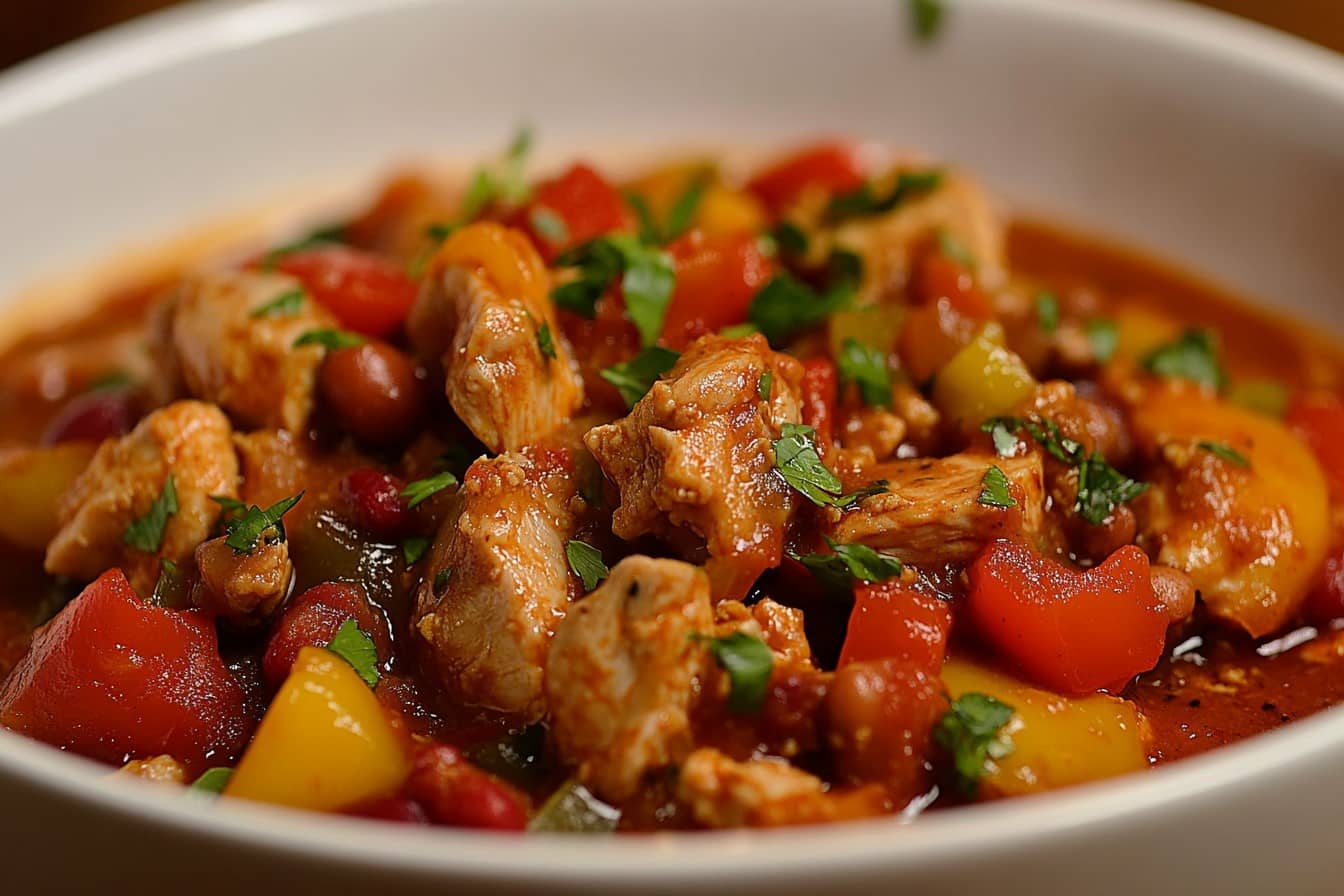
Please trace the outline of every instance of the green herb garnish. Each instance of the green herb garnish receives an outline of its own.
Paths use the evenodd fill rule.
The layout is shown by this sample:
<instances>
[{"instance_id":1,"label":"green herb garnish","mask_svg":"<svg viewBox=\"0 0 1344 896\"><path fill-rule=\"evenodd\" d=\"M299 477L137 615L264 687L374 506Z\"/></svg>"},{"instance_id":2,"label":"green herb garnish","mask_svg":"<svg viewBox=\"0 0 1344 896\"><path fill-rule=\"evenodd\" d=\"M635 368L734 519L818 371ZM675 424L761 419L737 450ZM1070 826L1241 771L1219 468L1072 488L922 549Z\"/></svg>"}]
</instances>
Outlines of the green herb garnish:
<instances>
[{"instance_id":1,"label":"green herb garnish","mask_svg":"<svg viewBox=\"0 0 1344 896\"><path fill-rule=\"evenodd\" d=\"M1119 328L1113 320L1099 318L1086 322L1085 331L1091 345L1094 356L1098 364L1104 365L1112 359L1118 346L1119 338Z\"/></svg>"},{"instance_id":2,"label":"green herb garnish","mask_svg":"<svg viewBox=\"0 0 1344 896\"><path fill-rule=\"evenodd\" d=\"M773 372L768 370L762 373L758 379L757 390L758 394L762 401L769 402L772 394L773 378Z\"/></svg>"},{"instance_id":3,"label":"green herb garnish","mask_svg":"<svg viewBox=\"0 0 1344 896\"><path fill-rule=\"evenodd\" d=\"M779 345L796 332L819 324L831 314L849 306L853 299L853 291L846 286L837 287L823 295L787 273L775 275L753 298L748 311L749 320L764 334L772 345Z\"/></svg>"},{"instance_id":4,"label":"green herb garnish","mask_svg":"<svg viewBox=\"0 0 1344 896\"><path fill-rule=\"evenodd\" d=\"M403 540L401 546L404 559L407 566L413 565L423 558L430 545L430 539L424 536L412 536Z\"/></svg>"},{"instance_id":5,"label":"green herb garnish","mask_svg":"<svg viewBox=\"0 0 1344 896\"><path fill-rule=\"evenodd\" d=\"M1034 298L1034 306L1039 325L1045 333L1051 334L1057 331L1060 320L1060 311L1058 298L1052 291L1039 291Z\"/></svg>"},{"instance_id":6,"label":"green herb garnish","mask_svg":"<svg viewBox=\"0 0 1344 896\"><path fill-rule=\"evenodd\" d=\"M533 208L529 215L529 220L534 230L537 234L553 244L563 244L569 240L569 232L567 223L559 214L547 207L539 205Z\"/></svg>"},{"instance_id":7,"label":"green herb garnish","mask_svg":"<svg viewBox=\"0 0 1344 896\"><path fill-rule=\"evenodd\" d=\"M316 229L299 239L274 247L267 252L260 264L261 270L273 270L285 256L312 249L341 244L346 240L346 229L344 225L333 225Z\"/></svg>"},{"instance_id":8,"label":"green herb garnish","mask_svg":"<svg viewBox=\"0 0 1344 896\"><path fill-rule=\"evenodd\" d=\"M571 539L566 546L566 554L570 568L576 576L582 580L585 592L591 592L610 573L599 550L593 546L577 539Z\"/></svg>"},{"instance_id":9,"label":"green herb garnish","mask_svg":"<svg viewBox=\"0 0 1344 896\"><path fill-rule=\"evenodd\" d=\"M320 329L307 331L300 335L293 343L293 347L297 348L309 345L319 345L330 351L362 345L367 341L365 337L359 334L339 329Z\"/></svg>"},{"instance_id":10,"label":"green herb garnish","mask_svg":"<svg viewBox=\"0 0 1344 896\"><path fill-rule=\"evenodd\" d=\"M827 206L827 215L833 220L861 216L879 215L893 210L909 200L930 193L941 185L944 174L938 169L900 172L894 183L885 195L877 194L871 182L866 182L852 192L834 197Z\"/></svg>"},{"instance_id":11,"label":"green herb garnish","mask_svg":"<svg viewBox=\"0 0 1344 896\"><path fill-rule=\"evenodd\" d=\"M557 358L557 353L551 329L549 323L543 322L536 332L536 337L538 348L543 357L553 360Z\"/></svg>"},{"instance_id":12,"label":"green herb garnish","mask_svg":"<svg viewBox=\"0 0 1344 896\"><path fill-rule=\"evenodd\" d=\"M843 493L843 482L822 463L816 441L816 433L813 427L801 424L784 423L781 428L781 438L772 442L775 453L775 466L787 483L815 504L822 506L849 509L863 499L886 489L886 481L881 481L859 491L847 494Z\"/></svg>"},{"instance_id":13,"label":"green herb garnish","mask_svg":"<svg viewBox=\"0 0 1344 896\"><path fill-rule=\"evenodd\" d=\"M452 575L452 568L448 567L437 572L433 580L432 587L433 594L437 597L443 594Z\"/></svg>"},{"instance_id":14,"label":"green herb garnish","mask_svg":"<svg viewBox=\"0 0 1344 896\"><path fill-rule=\"evenodd\" d=\"M691 636L707 644L719 666L727 672L730 680L730 691L727 704L730 711L737 714L753 714L759 711L763 704L773 667L773 655L766 643L741 631L724 637L712 637L697 635Z\"/></svg>"},{"instance_id":15,"label":"green herb garnish","mask_svg":"<svg viewBox=\"0 0 1344 896\"><path fill-rule=\"evenodd\" d=\"M173 474L168 473L160 492L146 513L129 524L123 534L124 543L144 552L153 553L159 550L169 518L179 511L178 501Z\"/></svg>"},{"instance_id":16,"label":"green herb garnish","mask_svg":"<svg viewBox=\"0 0 1344 896\"><path fill-rule=\"evenodd\" d=\"M1251 466L1249 459L1243 454L1225 443L1205 440L1197 442L1197 447L1212 454L1225 461L1240 467L1247 468Z\"/></svg>"},{"instance_id":17,"label":"green herb garnish","mask_svg":"<svg viewBox=\"0 0 1344 896\"><path fill-rule=\"evenodd\" d=\"M908 0L911 32L918 41L927 43L935 39L938 35L942 26L944 17L944 9L942 0Z\"/></svg>"},{"instance_id":18,"label":"green herb garnish","mask_svg":"<svg viewBox=\"0 0 1344 896\"><path fill-rule=\"evenodd\" d=\"M401 497L406 498L408 508L414 508L435 494L458 483L458 479L451 470L442 470L430 476L410 482L401 492Z\"/></svg>"},{"instance_id":19,"label":"green herb garnish","mask_svg":"<svg viewBox=\"0 0 1344 896\"><path fill-rule=\"evenodd\" d=\"M670 257L665 251L646 245L634 236L615 234L593 240L563 254L555 261L558 266L578 268L578 278L556 288L551 295L557 305L589 318L593 317L598 299L619 277L627 314L639 332L643 346L653 346L661 333L663 320L675 286L675 270Z\"/></svg>"},{"instance_id":20,"label":"green herb garnish","mask_svg":"<svg viewBox=\"0 0 1344 896\"><path fill-rule=\"evenodd\" d=\"M189 792L204 794L217 795L221 794L227 785L233 773L233 769L226 767L213 767L202 773L188 788Z\"/></svg>"},{"instance_id":21,"label":"green herb garnish","mask_svg":"<svg viewBox=\"0 0 1344 896\"><path fill-rule=\"evenodd\" d=\"M283 292L275 298L250 312L250 317L255 318L296 314L302 308L306 292L301 288L295 288Z\"/></svg>"},{"instance_id":22,"label":"green herb garnish","mask_svg":"<svg viewBox=\"0 0 1344 896\"><path fill-rule=\"evenodd\" d=\"M263 510L255 505L249 506L225 523L226 544L238 553L250 554L256 547L267 531L274 529L276 534L271 538L267 538L267 543L277 543L285 541L286 535L282 520L284 515L296 505L304 495L303 491L282 500Z\"/></svg>"},{"instance_id":23,"label":"green herb garnish","mask_svg":"<svg viewBox=\"0 0 1344 896\"><path fill-rule=\"evenodd\" d=\"M1012 707L992 697L978 693L966 693L952 702L949 710L934 727L934 741L952 757L956 785L965 795L974 795L990 760L1001 759L1011 754L1014 748L1012 741L1002 730L1012 719L1014 711Z\"/></svg>"},{"instance_id":24,"label":"green herb garnish","mask_svg":"<svg viewBox=\"0 0 1344 896\"><path fill-rule=\"evenodd\" d=\"M379 678L377 651L371 638L361 630L354 619L347 619L342 624L326 648L349 663L371 689L377 686Z\"/></svg>"},{"instance_id":25,"label":"green herb garnish","mask_svg":"<svg viewBox=\"0 0 1344 896\"><path fill-rule=\"evenodd\" d=\"M848 592L855 582L880 583L899 576L903 573L903 565L900 559L892 555L881 553L863 544L840 544L826 536L826 542L834 553L789 554L792 558L802 563L831 592Z\"/></svg>"},{"instance_id":26,"label":"green herb garnish","mask_svg":"<svg viewBox=\"0 0 1344 896\"><path fill-rule=\"evenodd\" d=\"M659 378L673 368L680 356L676 351L659 346L651 346L629 361L614 365L601 371L601 377L616 388L629 408L633 408Z\"/></svg>"},{"instance_id":27,"label":"green herb garnish","mask_svg":"<svg viewBox=\"0 0 1344 896\"><path fill-rule=\"evenodd\" d=\"M842 344L840 353L836 360L841 381L856 384L863 402L872 407L891 407L891 379L885 352L867 346L853 338L846 338Z\"/></svg>"},{"instance_id":28,"label":"green herb garnish","mask_svg":"<svg viewBox=\"0 0 1344 896\"><path fill-rule=\"evenodd\" d=\"M977 499L978 503L987 506L1006 509L1017 505L1017 501L1012 495L1009 488L1010 483L1005 473L997 466L991 466L982 477L982 489Z\"/></svg>"},{"instance_id":29,"label":"green herb garnish","mask_svg":"<svg viewBox=\"0 0 1344 896\"><path fill-rule=\"evenodd\" d=\"M944 256L954 261L968 270L975 270L977 262L974 256L966 245L955 237L948 230L940 230L937 235L937 241L939 252Z\"/></svg>"},{"instance_id":30,"label":"green herb garnish","mask_svg":"<svg viewBox=\"0 0 1344 896\"><path fill-rule=\"evenodd\" d=\"M1143 359L1144 368L1157 376L1190 380L1214 389L1219 389L1225 384L1225 376L1218 358L1216 337L1211 331L1204 329L1186 330L1176 341L1156 348Z\"/></svg>"}]
</instances>

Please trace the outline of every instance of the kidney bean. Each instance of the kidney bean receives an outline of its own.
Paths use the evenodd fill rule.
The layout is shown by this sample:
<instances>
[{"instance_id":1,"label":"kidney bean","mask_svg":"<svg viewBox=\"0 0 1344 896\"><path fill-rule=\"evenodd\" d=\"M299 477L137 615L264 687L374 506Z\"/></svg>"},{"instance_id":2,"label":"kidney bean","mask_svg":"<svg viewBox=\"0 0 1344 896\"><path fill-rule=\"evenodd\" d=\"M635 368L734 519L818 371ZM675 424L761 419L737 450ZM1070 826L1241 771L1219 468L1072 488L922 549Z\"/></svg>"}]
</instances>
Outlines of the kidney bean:
<instances>
[{"instance_id":1,"label":"kidney bean","mask_svg":"<svg viewBox=\"0 0 1344 896\"><path fill-rule=\"evenodd\" d=\"M50 423L42 437L42 444L49 445L71 441L84 441L99 442L109 437L124 435L134 427L138 416L136 404L132 392L124 389L106 389L81 394L69 401Z\"/></svg>"},{"instance_id":2,"label":"kidney bean","mask_svg":"<svg viewBox=\"0 0 1344 896\"><path fill-rule=\"evenodd\" d=\"M338 349L329 353L320 369L318 387L324 401L333 412L341 428L362 442L379 446L394 446L404 443L416 431L423 405L422 386L412 362L405 354L387 343L372 341L356 346Z\"/></svg>"},{"instance_id":3,"label":"kidney bean","mask_svg":"<svg viewBox=\"0 0 1344 896\"><path fill-rule=\"evenodd\" d=\"M362 468L350 472L341 480L341 495L351 506L356 523L374 537L388 541L394 541L410 532L413 521L412 514L400 492L405 488L405 482L396 476L371 468Z\"/></svg>"}]
</instances>

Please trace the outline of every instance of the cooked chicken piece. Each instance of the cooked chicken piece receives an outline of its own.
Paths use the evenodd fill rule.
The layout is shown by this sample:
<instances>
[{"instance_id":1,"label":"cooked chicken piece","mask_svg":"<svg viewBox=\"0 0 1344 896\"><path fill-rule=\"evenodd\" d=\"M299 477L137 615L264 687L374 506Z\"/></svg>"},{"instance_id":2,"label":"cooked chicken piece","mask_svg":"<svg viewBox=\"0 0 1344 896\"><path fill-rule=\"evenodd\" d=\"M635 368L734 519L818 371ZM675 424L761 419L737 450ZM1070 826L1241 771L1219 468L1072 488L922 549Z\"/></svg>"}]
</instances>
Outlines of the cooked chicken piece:
<instances>
[{"instance_id":1,"label":"cooked chicken piece","mask_svg":"<svg viewBox=\"0 0 1344 896\"><path fill-rule=\"evenodd\" d=\"M238 496L238 462L233 450L229 421L217 407L200 401L180 401L149 414L128 435L103 442L87 468L62 498L58 511L61 529L47 548L45 563L47 572L89 582L111 567L121 567L139 594L149 595L158 576L161 557L181 565L190 564L195 548L209 536L221 510L210 495ZM144 551L126 542L127 527L147 514L164 491L168 475L172 475L178 510L167 517L157 551Z\"/></svg>"},{"instance_id":2,"label":"cooked chicken piece","mask_svg":"<svg viewBox=\"0 0 1344 896\"><path fill-rule=\"evenodd\" d=\"M781 760L769 758L754 758L747 761L736 761L713 748L702 748L691 754L682 765L678 788L678 798L689 805L694 818L701 825L713 828L746 827L771 827L853 820L881 814L889 807L880 786L872 785L849 790L829 791L824 781Z\"/></svg>"},{"instance_id":3,"label":"cooked chicken piece","mask_svg":"<svg viewBox=\"0 0 1344 896\"><path fill-rule=\"evenodd\" d=\"M758 630L757 634L771 649L777 658L785 661L811 663L811 649L804 630L804 615L801 609L785 606L766 597L749 608L750 617Z\"/></svg>"},{"instance_id":4,"label":"cooked chicken piece","mask_svg":"<svg viewBox=\"0 0 1344 896\"><path fill-rule=\"evenodd\" d=\"M449 238L431 263L420 295L407 320L407 333L417 353L429 363L442 365L446 395L454 410L476 437L493 452L516 450L544 438L568 420L583 400L582 382L569 345L557 324L549 295L550 279L543 262L526 236L495 223L484 222L465 227Z\"/></svg>"},{"instance_id":5,"label":"cooked chicken piece","mask_svg":"<svg viewBox=\"0 0 1344 896\"><path fill-rule=\"evenodd\" d=\"M885 409L863 406L843 414L837 434L841 447L848 451L869 451L875 461L884 461L894 457L898 448L905 438L908 426L902 418Z\"/></svg>"},{"instance_id":6,"label":"cooked chicken piece","mask_svg":"<svg viewBox=\"0 0 1344 896\"><path fill-rule=\"evenodd\" d=\"M796 505L795 493L776 470L772 441L780 437L782 424L800 420L799 387L803 367L796 359L770 350L762 335L734 341L711 335L695 341L665 378L656 383L625 419L591 429L583 441L620 491L621 503L613 515L612 532L628 540L651 534L668 540L693 559L703 544L711 559L708 568L716 597L740 597L762 570L779 563L785 530ZM771 379L770 401L760 399L760 380L768 372Z\"/></svg>"},{"instance_id":7,"label":"cooked chicken piece","mask_svg":"<svg viewBox=\"0 0 1344 896\"><path fill-rule=\"evenodd\" d=\"M252 553L239 553L226 544L226 537L219 537L202 543L195 551L195 560L201 577L192 596L193 603L240 628L252 628L268 620L288 595L293 581L294 571L287 542L262 539Z\"/></svg>"},{"instance_id":8,"label":"cooked chicken piece","mask_svg":"<svg viewBox=\"0 0 1344 896\"><path fill-rule=\"evenodd\" d=\"M899 460L869 468L863 473L868 480L888 480L886 490L860 502L855 510L840 516L837 512L826 533L841 544L860 543L896 556L910 564L925 566L968 563L985 544L1000 538L1035 543L1043 528L1044 498L1041 461L1037 455L1004 458L991 455L963 453L946 457ZM980 502L984 477L993 465L1006 475L1015 506L1004 508Z\"/></svg>"},{"instance_id":9,"label":"cooked chicken piece","mask_svg":"<svg viewBox=\"0 0 1344 896\"><path fill-rule=\"evenodd\" d=\"M187 783L186 769L171 756L165 754L146 759L131 760L113 774L123 777L132 777L157 784L183 785Z\"/></svg>"},{"instance_id":10,"label":"cooked chicken piece","mask_svg":"<svg viewBox=\"0 0 1344 896\"><path fill-rule=\"evenodd\" d=\"M543 672L553 633L565 615L571 592L565 545L577 530L576 512L582 507L568 451L528 450L475 461L465 475L459 496L460 512L446 521L437 534L417 598L413 625L427 647L426 660L447 693L459 702L515 714L532 723L544 715Z\"/></svg>"},{"instance_id":11,"label":"cooked chicken piece","mask_svg":"<svg viewBox=\"0 0 1344 896\"><path fill-rule=\"evenodd\" d=\"M1329 511L1326 482L1316 458L1300 440L1277 421L1189 389L1166 387L1152 390L1133 410L1133 429L1141 451L1157 465L1148 476L1153 486L1136 503L1143 542L1158 562L1186 571L1211 614L1258 637L1275 631L1294 615L1310 589L1329 544Z\"/></svg>"},{"instance_id":12,"label":"cooked chicken piece","mask_svg":"<svg viewBox=\"0 0 1344 896\"><path fill-rule=\"evenodd\" d=\"M316 376L325 355L320 345L294 346L295 340L308 331L337 328L335 319L306 295L296 310L278 309L262 313L271 302L303 288L298 280L279 274L240 270L196 274L183 281L167 313L166 330L170 344L153 346L165 377L177 370L190 395L220 405L242 428L271 427L303 432L313 407Z\"/></svg>"},{"instance_id":13,"label":"cooked chicken piece","mask_svg":"<svg viewBox=\"0 0 1344 896\"><path fill-rule=\"evenodd\" d=\"M688 712L708 660L708 651L692 635L712 632L708 581L700 569L678 561L634 556L622 560L598 589L575 605L557 632L546 674L546 693L551 712L551 738L561 758L577 767L580 779L605 799L619 802L634 794L646 773L678 763L692 748Z\"/></svg>"}]
</instances>

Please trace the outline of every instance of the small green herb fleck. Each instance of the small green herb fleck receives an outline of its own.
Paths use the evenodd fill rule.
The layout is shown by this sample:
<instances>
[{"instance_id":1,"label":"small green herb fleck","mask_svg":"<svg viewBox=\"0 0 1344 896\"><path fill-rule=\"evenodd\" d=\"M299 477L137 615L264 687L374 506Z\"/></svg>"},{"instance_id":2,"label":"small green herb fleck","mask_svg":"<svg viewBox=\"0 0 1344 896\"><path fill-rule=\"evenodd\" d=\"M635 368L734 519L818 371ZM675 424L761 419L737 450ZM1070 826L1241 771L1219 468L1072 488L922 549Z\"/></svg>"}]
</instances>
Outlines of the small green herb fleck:
<instances>
[{"instance_id":1,"label":"small green herb fleck","mask_svg":"<svg viewBox=\"0 0 1344 896\"><path fill-rule=\"evenodd\" d=\"M1192 329L1186 331L1175 341L1156 348L1143 359L1143 365L1149 372L1161 377L1187 379L1218 390L1225 384L1225 377L1219 361L1215 334L1205 329Z\"/></svg>"},{"instance_id":2,"label":"small green herb fleck","mask_svg":"<svg viewBox=\"0 0 1344 896\"><path fill-rule=\"evenodd\" d=\"M934 730L934 741L952 757L955 782L965 795L975 795L980 779L988 771L987 762L1004 758L1013 752L1014 747L1010 738L1002 730L1012 719L1014 711L1012 707L992 697L978 693L966 693L953 701L949 710L938 722Z\"/></svg>"},{"instance_id":3,"label":"small green herb fleck","mask_svg":"<svg viewBox=\"0 0 1344 896\"><path fill-rule=\"evenodd\" d=\"M728 673L730 681L730 691L727 704L730 711L737 714L753 714L758 712L763 704L773 667L773 655L766 643L741 631L724 637L709 637L697 634L693 637L706 643L719 666Z\"/></svg>"},{"instance_id":4,"label":"small green herb fleck","mask_svg":"<svg viewBox=\"0 0 1344 896\"><path fill-rule=\"evenodd\" d=\"M296 240L274 247L267 252L260 264L262 270L274 270L282 259L289 255L304 251L343 243L346 238L346 229L344 225L334 225L319 228Z\"/></svg>"},{"instance_id":5,"label":"small green herb fleck","mask_svg":"<svg viewBox=\"0 0 1344 896\"><path fill-rule=\"evenodd\" d=\"M1206 441L1197 442L1197 447L1212 454L1225 461L1240 467L1247 468L1251 466L1249 459L1243 454L1224 442Z\"/></svg>"},{"instance_id":6,"label":"small green herb fleck","mask_svg":"<svg viewBox=\"0 0 1344 896\"><path fill-rule=\"evenodd\" d=\"M442 596L452 575L452 568L448 567L437 572L433 580L432 587L433 594L436 596Z\"/></svg>"},{"instance_id":7,"label":"small green herb fleck","mask_svg":"<svg viewBox=\"0 0 1344 896\"><path fill-rule=\"evenodd\" d=\"M430 544L430 539L423 536L412 536L405 539L401 544L404 559L407 566L413 565L423 558Z\"/></svg>"},{"instance_id":8,"label":"small green herb fleck","mask_svg":"<svg viewBox=\"0 0 1344 896\"><path fill-rule=\"evenodd\" d=\"M557 358L557 353L551 329L549 323L544 323L537 329L536 336L538 348L544 357L553 360Z\"/></svg>"},{"instance_id":9,"label":"small green herb fleck","mask_svg":"<svg viewBox=\"0 0 1344 896\"><path fill-rule=\"evenodd\" d=\"M263 510L255 505L249 506L239 514L226 522L226 544L236 552L249 554L253 552L267 532L274 529L276 534L271 538L267 538L268 543L284 542L286 535L282 520L284 515L302 499L305 492L301 492L278 502Z\"/></svg>"},{"instance_id":10,"label":"small green herb fleck","mask_svg":"<svg viewBox=\"0 0 1344 896\"><path fill-rule=\"evenodd\" d=\"M188 788L190 792L201 794L214 795L220 795L227 785L233 773L233 769L226 767L213 767L202 773Z\"/></svg>"},{"instance_id":11,"label":"small green herb fleck","mask_svg":"<svg viewBox=\"0 0 1344 896\"><path fill-rule=\"evenodd\" d=\"M853 338L846 338L842 344L840 354L836 361L841 381L856 384L864 403L873 407L891 407L891 379L885 352L867 346Z\"/></svg>"},{"instance_id":12,"label":"small green herb fleck","mask_svg":"<svg viewBox=\"0 0 1344 896\"><path fill-rule=\"evenodd\" d=\"M537 205L530 212L529 220L535 232L552 244L563 244L569 240L569 232L567 223L560 215L548 207Z\"/></svg>"},{"instance_id":13,"label":"small green herb fleck","mask_svg":"<svg viewBox=\"0 0 1344 896\"><path fill-rule=\"evenodd\" d=\"M401 496L407 500L407 506L412 509L422 503L435 494L458 483L457 478L451 470L443 470L428 477L410 482L401 492Z\"/></svg>"},{"instance_id":14,"label":"small green herb fleck","mask_svg":"<svg viewBox=\"0 0 1344 896\"><path fill-rule=\"evenodd\" d=\"M1041 291L1036 294L1034 303L1037 319L1042 331L1051 334L1057 331L1060 320L1060 310L1057 296L1051 291Z\"/></svg>"},{"instance_id":15,"label":"small green herb fleck","mask_svg":"<svg viewBox=\"0 0 1344 896\"><path fill-rule=\"evenodd\" d=\"M977 261L966 245L955 237L948 230L939 230L937 237L938 248L941 254L969 270L974 270L977 265Z\"/></svg>"},{"instance_id":16,"label":"small green herb fleck","mask_svg":"<svg viewBox=\"0 0 1344 896\"><path fill-rule=\"evenodd\" d=\"M379 677L377 650L371 638L359 628L354 619L347 619L342 624L328 646L328 650L340 657L350 664L369 687L374 688L378 683Z\"/></svg>"},{"instance_id":17,"label":"small green herb fleck","mask_svg":"<svg viewBox=\"0 0 1344 896\"><path fill-rule=\"evenodd\" d=\"M566 554L570 568L576 576L582 580L585 592L590 592L610 573L598 548L579 540L573 539L566 544Z\"/></svg>"},{"instance_id":18,"label":"small green herb fleck","mask_svg":"<svg viewBox=\"0 0 1344 896\"><path fill-rule=\"evenodd\" d=\"M112 370L97 377L86 386L84 391L89 393L103 391L110 391L123 389L133 385L135 381L129 372L122 370Z\"/></svg>"},{"instance_id":19,"label":"small green herb fleck","mask_svg":"<svg viewBox=\"0 0 1344 896\"><path fill-rule=\"evenodd\" d=\"M844 286L830 290L825 295L819 294L809 286L786 273L775 275L753 298L748 311L749 320L765 335L771 344L779 345L796 332L819 324L831 314L849 306L853 299L853 290Z\"/></svg>"},{"instance_id":20,"label":"small green herb fleck","mask_svg":"<svg viewBox=\"0 0 1344 896\"><path fill-rule=\"evenodd\" d=\"M862 490L847 494L843 493L843 483L822 462L817 445L815 428L802 424L784 423L781 428L781 438L772 442L775 453L775 466L787 483L815 504L846 509L852 507L863 499L886 489L886 480L877 482Z\"/></svg>"},{"instance_id":21,"label":"small green herb fleck","mask_svg":"<svg viewBox=\"0 0 1344 896\"><path fill-rule=\"evenodd\" d=\"M900 576L904 566L898 557L882 553L862 544L840 544L827 537L826 542L834 553L813 553L804 555L790 554L793 558L807 567L820 582L833 592L848 592L855 582L879 583Z\"/></svg>"},{"instance_id":22,"label":"small green herb fleck","mask_svg":"<svg viewBox=\"0 0 1344 896\"><path fill-rule=\"evenodd\" d=\"M719 335L726 339L743 339L761 332L755 324L747 322L739 324L731 325L720 330Z\"/></svg>"},{"instance_id":23,"label":"small green herb fleck","mask_svg":"<svg viewBox=\"0 0 1344 896\"><path fill-rule=\"evenodd\" d=\"M169 518L179 511L178 501L173 474L169 472L159 494L144 515L131 522L123 533L123 542L141 551L152 553L159 550Z\"/></svg>"},{"instance_id":24,"label":"small green herb fleck","mask_svg":"<svg viewBox=\"0 0 1344 896\"><path fill-rule=\"evenodd\" d=\"M782 220L775 227L770 234L779 250L784 255L795 257L801 257L807 253L809 242L807 235L799 226L789 220Z\"/></svg>"},{"instance_id":25,"label":"small green herb fleck","mask_svg":"<svg viewBox=\"0 0 1344 896\"><path fill-rule=\"evenodd\" d=\"M1085 331L1091 345L1094 356L1098 364L1104 365L1112 359L1118 346L1119 338L1119 328L1113 320L1098 318L1087 322L1085 326Z\"/></svg>"},{"instance_id":26,"label":"small green herb fleck","mask_svg":"<svg viewBox=\"0 0 1344 896\"><path fill-rule=\"evenodd\" d=\"M761 374L758 380L757 388L758 394L762 401L769 402L771 397L773 381L773 372L768 370Z\"/></svg>"},{"instance_id":27,"label":"small green herb fleck","mask_svg":"<svg viewBox=\"0 0 1344 896\"><path fill-rule=\"evenodd\" d=\"M991 466L982 477L982 489L977 499L978 503L987 506L999 508L1010 508L1017 505L1017 501L1012 495L1009 487L1010 483L1005 473L997 466Z\"/></svg>"},{"instance_id":28,"label":"small green herb fleck","mask_svg":"<svg viewBox=\"0 0 1344 896\"><path fill-rule=\"evenodd\" d=\"M623 233L598 238L561 255L556 262L557 266L578 268L578 278L558 287L551 294L557 305L587 317L593 317L598 299L619 278L628 316L638 330L643 346L653 346L661 333L663 320L675 286L675 270L669 255L663 250L645 245L637 238Z\"/></svg>"},{"instance_id":29,"label":"small green herb fleck","mask_svg":"<svg viewBox=\"0 0 1344 896\"><path fill-rule=\"evenodd\" d=\"M301 288L295 288L283 292L275 298L252 311L249 317L256 318L290 315L295 314L302 308L306 292Z\"/></svg>"},{"instance_id":30,"label":"small green herb fleck","mask_svg":"<svg viewBox=\"0 0 1344 896\"><path fill-rule=\"evenodd\" d=\"M877 194L871 182L866 182L854 191L834 197L827 208L827 214L833 221L851 217L880 215L893 210L909 200L931 192L941 186L944 174L938 169L900 172L890 190L885 195Z\"/></svg>"},{"instance_id":31,"label":"small green herb fleck","mask_svg":"<svg viewBox=\"0 0 1344 896\"><path fill-rule=\"evenodd\" d=\"M330 351L362 345L367 341L362 335L338 329L320 329L307 331L300 335L292 345L296 348L311 345L319 345Z\"/></svg>"},{"instance_id":32,"label":"small green herb fleck","mask_svg":"<svg viewBox=\"0 0 1344 896\"><path fill-rule=\"evenodd\" d=\"M937 38L944 21L944 9L942 0L908 0L911 30L915 38L921 42L929 42Z\"/></svg>"},{"instance_id":33,"label":"small green herb fleck","mask_svg":"<svg viewBox=\"0 0 1344 896\"><path fill-rule=\"evenodd\" d=\"M680 356L676 351L659 346L651 346L629 361L614 365L601 371L601 377L616 388L629 408L633 408L659 378L673 368Z\"/></svg>"},{"instance_id":34,"label":"small green herb fleck","mask_svg":"<svg viewBox=\"0 0 1344 896\"><path fill-rule=\"evenodd\" d=\"M707 175L703 174L692 179L678 197L669 211L662 233L662 241L667 242L675 239L688 229L700 204L709 179Z\"/></svg>"}]
</instances>

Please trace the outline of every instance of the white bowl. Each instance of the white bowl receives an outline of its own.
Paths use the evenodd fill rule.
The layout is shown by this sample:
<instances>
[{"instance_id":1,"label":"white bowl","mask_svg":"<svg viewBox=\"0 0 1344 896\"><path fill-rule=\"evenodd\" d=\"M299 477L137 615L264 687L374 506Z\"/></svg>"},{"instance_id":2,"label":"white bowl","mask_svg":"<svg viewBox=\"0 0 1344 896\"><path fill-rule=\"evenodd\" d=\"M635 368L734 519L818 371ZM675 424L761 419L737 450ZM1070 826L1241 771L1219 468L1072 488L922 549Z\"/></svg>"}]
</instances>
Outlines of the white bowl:
<instances>
[{"instance_id":1,"label":"white bowl","mask_svg":"<svg viewBox=\"0 0 1344 896\"><path fill-rule=\"evenodd\" d=\"M36 61L0 78L0 294L127 242L195 223L200 216L428 151L464 153L493 147L522 118L559 145L782 139L839 131L927 149L964 163L1017 203L1141 245L1339 331L1344 270L1344 62L1283 36L1184 7L1123 0L963 0L955 5L939 42L919 47L907 37L903 5L892 0L624 2L620 0L275 0L262 4L211 4L159 16ZM212 805L105 778L105 770L11 735L0 735L0 828L6 892L60 892L112 884L143 893L212 893L283 882L289 891L393 892L704 893L937 893L1336 892L1339 826L1344 822L1344 711L1335 710L1230 748L1141 775L1044 797L932 814L907 827L892 821L803 830L630 838L522 838L368 824L225 802Z\"/></svg>"}]
</instances>

